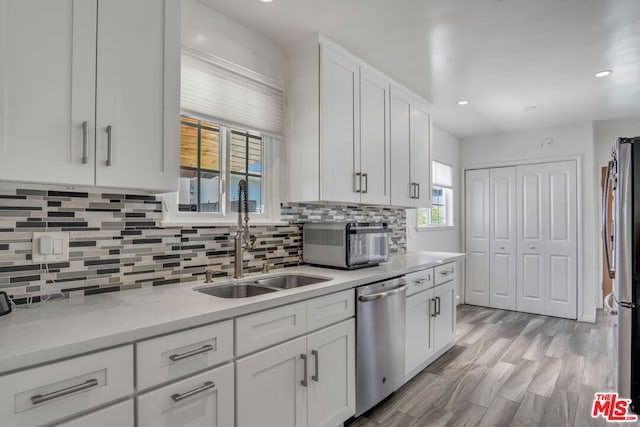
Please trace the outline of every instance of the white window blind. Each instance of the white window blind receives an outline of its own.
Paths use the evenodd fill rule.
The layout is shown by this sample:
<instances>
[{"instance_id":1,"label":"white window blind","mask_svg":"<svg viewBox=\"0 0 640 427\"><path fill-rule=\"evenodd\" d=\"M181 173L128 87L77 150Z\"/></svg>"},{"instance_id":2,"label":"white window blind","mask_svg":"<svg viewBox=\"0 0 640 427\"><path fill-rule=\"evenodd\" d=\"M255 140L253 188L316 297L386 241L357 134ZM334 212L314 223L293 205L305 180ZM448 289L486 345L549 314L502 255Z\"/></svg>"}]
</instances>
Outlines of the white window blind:
<instances>
[{"instance_id":1,"label":"white window blind","mask_svg":"<svg viewBox=\"0 0 640 427\"><path fill-rule=\"evenodd\" d=\"M284 103L284 95L282 90L246 76L188 52L182 52L181 100L181 110L194 115L203 115L207 117L224 123L240 125L246 128L278 135L283 135Z\"/></svg>"},{"instance_id":2,"label":"white window blind","mask_svg":"<svg viewBox=\"0 0 640 427\"><path fill-rule=\"evenodd\" d=\"M453 178L452 167L443 163L432 161L432 183L436 186L449 187L449 188L453 187Z\"/></svg>"}]
</instances>

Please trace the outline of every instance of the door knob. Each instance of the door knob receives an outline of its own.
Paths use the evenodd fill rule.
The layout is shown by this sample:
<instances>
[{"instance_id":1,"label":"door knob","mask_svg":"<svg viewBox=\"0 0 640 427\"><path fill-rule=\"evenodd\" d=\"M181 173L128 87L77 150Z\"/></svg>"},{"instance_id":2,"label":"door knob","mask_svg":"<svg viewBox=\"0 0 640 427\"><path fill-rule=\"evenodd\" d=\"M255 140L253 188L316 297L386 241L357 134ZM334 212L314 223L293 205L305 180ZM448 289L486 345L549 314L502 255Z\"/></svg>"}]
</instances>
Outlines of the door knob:
<instances>
[{"instance_id":1,"label":"door knob","mask_svg":"<svg viewBox=\"0 0 640 427\"><path fill-rule=\"evenodd\" d=\"M534 250L535 248L536 247L532 245L528 247L530 248L528 249Z\"/></svg>"},{"instance_id":2,"label":"door knob","mask_svg":"<svg viewBox=\"0 0 640 427\"><path fill-rule=\"evenodd\" d=\"M500 246L499 249L501 250L505 250L505 246Z\"/></svg>"}]
</instances>

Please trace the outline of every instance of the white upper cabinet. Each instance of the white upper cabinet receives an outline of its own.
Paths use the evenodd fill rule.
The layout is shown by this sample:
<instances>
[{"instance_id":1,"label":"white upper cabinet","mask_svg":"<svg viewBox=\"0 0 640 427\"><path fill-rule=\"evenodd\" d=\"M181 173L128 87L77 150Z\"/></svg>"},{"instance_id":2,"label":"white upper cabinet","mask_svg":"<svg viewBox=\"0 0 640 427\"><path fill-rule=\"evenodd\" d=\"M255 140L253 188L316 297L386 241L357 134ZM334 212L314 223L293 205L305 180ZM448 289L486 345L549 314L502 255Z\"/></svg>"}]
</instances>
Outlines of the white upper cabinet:
<instances>
[{"instance_id":1,"label":"white upper cabinet","mask_svg":"<svg viewBox=\"0 0 640 427\"><path fill-rule=\"evenodd\" d=\"M164 191L174 190L178 184L180 9L178 0L112 0L99 3L95 0L76 1L68 0L0 0L0 179L48 183L106 186ZM111 149L109 154L108 125L111 133ZM106 165L111 153L111 166Z\"/></svg>"},{"instance_id":2,"label":"white upper cabinet","mask_svg":"<svg viewBox=\"0 0 640 427\"><path fill-rule=\"evenodd\" d=\"M179 27L180 5L176 0L111 0L99 2L98 12L97 69L96 184L102 186L143 188L153 190L174 190L178 184L179 138L179 103L178 99L180 38Z\"/></svg>"},{"instance_id":3,"label":"white upper cabinet","mask_svg":"<svg viewBox=\"0 0 640 427\"><path fill-rule=\"evenodd\" d=\"M391 184L392 188L391 205L411 207L423 207L427 208L431 206L431 121L428 107L406 91L392 84L391 89L390 111L391 155Z\"/></svg>"},{"instance_id":4,"label":"white upper cabinet","mask_svg":"<svg viewBox=\"0 0 640 427\"><path fill-rule=\"evenodd\" d=\"M321 67L320 80L320 123L321 179L320 196L322 200L341 202L359 202L362 183L360 177L359 153L360 149L359 103L359 67L358 63L346 55L327 45L321 45L320 63Z\"/></svg>"},{"instance_id":5,"label":"white upper cabinet","mask_svg":"<svg viewBox=\"0 0 640 427\"><path fill-rule=\"evenodd\" d=\"M329 201L371 204L430 207L430 147L431 121L426 104L413 95L406 93L406 111L394 99L394 83L382 74L323 37L318 37L296 50L289 58L291 79L288 94L289 125L287 134L288 174L288 200L293 201ZM399 141L394 149L394 140Z\"/></svg>"},{"instance_id":6,"label":"white upper cabinet","mask_svg":"<svg viewBox=\"0 0 640 427\"><path fill-rule=\"evenodd\" d=\"M361 188L361 202L369 204L389 204L391 191L390 186L390 156L389 113L389 101L390 83L386 78L365 67L360 68L360 95L361 99L360 114L360 127L361 143L359 148L360 156L360 171L363 184Z\"/></svg>"},{"instance_id":7,"label":"white upper cabinet","mask_svg":"<svg viewBox=\"0 0 640 427\"><path fill-rule=\"evenodd\" d=\"M54 182L84 185L94 184L93 160L95 103L96 0L79 1L67 0L0 0L0 179L39 182Z\"/></svg>"}]
</instances>

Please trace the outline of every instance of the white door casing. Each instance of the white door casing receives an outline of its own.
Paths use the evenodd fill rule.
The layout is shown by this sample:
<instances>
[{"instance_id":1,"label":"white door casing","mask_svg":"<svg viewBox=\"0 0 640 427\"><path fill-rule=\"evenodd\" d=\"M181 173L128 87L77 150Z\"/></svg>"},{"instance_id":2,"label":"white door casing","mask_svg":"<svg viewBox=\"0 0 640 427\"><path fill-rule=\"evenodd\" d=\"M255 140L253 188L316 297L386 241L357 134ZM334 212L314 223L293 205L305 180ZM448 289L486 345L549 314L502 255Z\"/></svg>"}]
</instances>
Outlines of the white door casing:
<instances>
[{"instance_id":1,"label":"white door casing","mask_svg":"<svg viewBox=\"0 0 640 427\"><path fill-rule=\"evenodd\" d=\"M515 310L516 306L516 177L516 167L506 167L504 168L494 168L490 170L490 210L489 214L490 220L490 263L489 270L490 282L489 286L490 292L490 307L511 310Z\"/></svg>"},{"instance_id":2,"label":"white door casing","mask_svg":"<svg viewBox=\"0 0 640 427\"><path fill-rule=\"evenodd\" d=\"M490 277L489 269L490 261L490 232L489 177L490 173L488 169L466 170L466 201L465 205L466 215L466 280L465 299L466 303L485 306L490 306L490 293L489 289Z\"/></svg>"}]
</instances>

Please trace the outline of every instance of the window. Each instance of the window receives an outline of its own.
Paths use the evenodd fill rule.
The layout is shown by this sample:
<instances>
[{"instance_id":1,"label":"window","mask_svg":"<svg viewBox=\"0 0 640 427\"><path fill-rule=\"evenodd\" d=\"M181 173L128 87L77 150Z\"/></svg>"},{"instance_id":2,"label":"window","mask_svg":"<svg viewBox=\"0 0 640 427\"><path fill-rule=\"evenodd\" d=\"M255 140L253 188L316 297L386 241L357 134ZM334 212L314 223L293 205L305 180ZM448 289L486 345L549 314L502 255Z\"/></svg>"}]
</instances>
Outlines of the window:
<instances>
[{"instance_id":1,"label":"window","mask_svg":"<svg viewBox=\"0 0 640 427\"><path fill-rule=\"evenodd\" d=\"M451 166L437 161L432 161L432 207L429 209L418 209L418 227L432 227L453 226L453 170Z\"/></svg>"},{"instance_id":2,"label":"window","mask_svg":"<svg viewBox=\"0 0 640 427\"><path fill-rule=\"evenodd\" d=\"M263 138L260 134L223 126L214 123L183 115L181 120L180 182L178 198L178 210L182 212L209 213L221 216L236 212L238 208L238 196L237 191L238 183L243 179L247 181L249 188L249 205L251 213L264 213L263 160L265 156Z\"/></svg>"}]
</instances>

